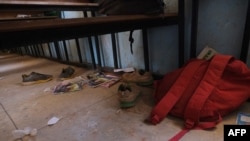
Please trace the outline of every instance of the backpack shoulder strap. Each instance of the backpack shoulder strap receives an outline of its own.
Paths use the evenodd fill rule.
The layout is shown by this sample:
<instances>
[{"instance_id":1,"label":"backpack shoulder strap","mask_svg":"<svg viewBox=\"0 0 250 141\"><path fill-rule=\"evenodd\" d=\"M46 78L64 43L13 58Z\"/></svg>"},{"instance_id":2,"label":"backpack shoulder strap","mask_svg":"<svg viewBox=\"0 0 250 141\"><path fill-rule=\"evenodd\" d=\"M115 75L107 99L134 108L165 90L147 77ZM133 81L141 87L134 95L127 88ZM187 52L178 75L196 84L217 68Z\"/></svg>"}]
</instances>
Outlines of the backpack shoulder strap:
<instances>
[{"instance_id":1,"label":"backpack shoulder strap","mask_svg":"<svg viewBox=\"0 0 250 141\"><path fill-rule=\"evenodd\" d=\"M200 129L206 129L210 128L215 127L218 122L221 121L221 117L219 113L218 114L218 118L216 121L199 123L200 113L200 112L209 96L212 92L220 79L228 63L232 57L233 56L219 55L215 55L211 61L205 74L203 78L198 86L196 90L190 99L185 110L184 116L185 122L185 128L174 136L174 137L169 140L170 141L177 141L181 139L191 128Z\"/></svg>"},{"instance_id":2,"label":"backpack shoulder strap","mask_svg":"<svg viewBox=\"0 0 250 141\"><path fill-rule=\"evenodd\" d=\"M217 85L229 61L232 57L233 56L219 55L215 55L211 61L205 74L203 78L198 86L196 90L190 99L187 105L184 115L184 119L186 119L185 127L190 128L191 128L196 125L195 124L199 123L199 114L203 107L206 101L214 89Z\"/></svg>"},{"instance_id":3,"label":"backpack shoulder strap","mask_svg":"<svg viewBox=\"0 0 250 141\"><path fill-rule=\"evenodd\" d=\"M155 125L162 121L170 111L176 103L180 98L190 82L191 78L192 78L196 71L199 67L204 61L205 60L195 60L190 62L184 67L184 68L180 75L172 86L169 91L167 91L165 95L158 103L153 109L148 119L146 119L146 121Z\"/></svg>"}]
</instances>

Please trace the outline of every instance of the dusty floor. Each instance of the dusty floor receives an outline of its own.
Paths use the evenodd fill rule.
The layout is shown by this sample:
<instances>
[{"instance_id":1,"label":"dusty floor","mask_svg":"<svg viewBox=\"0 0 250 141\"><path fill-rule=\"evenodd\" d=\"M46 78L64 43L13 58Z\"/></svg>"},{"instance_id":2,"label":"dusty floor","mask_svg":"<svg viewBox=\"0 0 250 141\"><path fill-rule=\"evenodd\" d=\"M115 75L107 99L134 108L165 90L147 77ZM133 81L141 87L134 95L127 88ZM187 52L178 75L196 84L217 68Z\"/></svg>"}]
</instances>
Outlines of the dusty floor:
<instances>
[{"instance_id":1,"label":"dusty floor","mask_svg":"<svg viewBox=\"0 0 250 141\"><path fill-rule=\"evenodd\" d=\"M13 54L1 54L0 59L0 141L9 141L13 140L12 131L16 129L23 129L27 127L37 128L38 132L35 137L26 136L21 140L26 141L165 141L180 131L183 126L183 122L173 117L169 116L162 122L155 126L143 123L144 119L148 116L153 106L152 97L153 88L143 88L143 92L135 107L125 110L120 110L116 92L119 83L109 88L100 87L96 88L91 88L86 86L80 91L67 93L56 95L45 90L54 86L60 82L56 79L63 68L67 67L67 65L51 61L41 58L35 58L28 56L21 56ZM184 141L209 141L214 140L219 141L223 141L223 124L235 124L236 114L240 111L245 112L249 112L249 103L245 103L239 110L224 118L223 122L219 123L216 129L207 131L199 130L192 130L181 139ZM44 83L27 86L19 85L22 81L21 75L30 73L32 71L53 75L55 79L51 81ZM47 125L48 120L54 116L61 118L58 122L51 126ZM81 75L87 70L73 66L76 70L76 75Z\"/></svg>"}]
</instances>

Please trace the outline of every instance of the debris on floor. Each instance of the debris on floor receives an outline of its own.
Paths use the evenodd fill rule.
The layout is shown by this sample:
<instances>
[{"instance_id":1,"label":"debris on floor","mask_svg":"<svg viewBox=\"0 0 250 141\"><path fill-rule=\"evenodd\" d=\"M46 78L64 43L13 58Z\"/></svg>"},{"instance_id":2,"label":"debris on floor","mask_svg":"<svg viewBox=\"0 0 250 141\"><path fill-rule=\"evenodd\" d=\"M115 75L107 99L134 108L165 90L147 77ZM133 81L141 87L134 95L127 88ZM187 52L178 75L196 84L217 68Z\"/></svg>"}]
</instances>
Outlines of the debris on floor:
<instances>
[{"instance_id":1,"label":"debris on floor","mask_svg":"<svg viewBox=\"0 0 250 141\"><path fill-rule=\"evenodd\" d=\"M53 89L53 93L56 94L70 92L82 90L82 89L84 85L85 83L86 85L86 80L79 76L74 78L66 80L65 80L56 85Z\"/></svg>"},{"instance_id":2,"label":"debris on floor","mask_svg":"<svg viewBox=\"0 0 250 141\"><path fill-rule=\"evenodd\" d=\"M55 117L53 117L49 120L47 124L50 126L56 124L60 119L60 118L53 116Z\"/></svg>"},{"instance_id":3,"label":"debris on floor","mask_svg":"<svg viewBox=\"0 0 250 141\"><path fill-rule=\"evenodd\" d=\"M120 77L112 75L106 74L102 73L104 72L97 71L96 72L92 72L84 75L82 77L87 80L87 82L89 86L94 88L100 86L105 87L109 87L113 85L120 80Z\"/></svg>"},{"instance_id":4,"label":"debris on floor","mask_svg":"<svg viewBox=\"0 0 250 141\"><path fill-rule=\"evenodd\" d=\"M36 128L26 127L22 130L21 129L13 130L12 133L14 140L19 139L21 139L25 136L36 136L37 134L37 129Z\"/></svg>"},{"instance_id":5,"label":"debris on floor","mask_svg":"<svg viewBox=\"0 0 250 141\"><path fill-rule=\"evenodd\" d=\"M114 76L115 75L104 74L103 72L97 71L92 72L88 73L86 73L77 77L71 79L65 80L56 85L54 88L48 89L43 90L46 91L51 91L55 94L70 92L82 90L84 85L87 84L89 86L94 88L100 86L108 88L120 81L120 77Z\"/></svg>"},{"instance_id":6,"label":"debris on floor","mask_svg":"<svg viewBox=\"0 0 250 141\"><path fill-rule=\"evenodd\" d=\"M54 92L54 94L69 92L77 91L82 90L83 86L85 83L84 81L81 81L72 83L71 82L67 83L61 83L56 86L53 92Z\"/></svg>"},{"instance_id":7,"label":"debris on floor","mask_svg":"<svg viewBox=\"0 0 250 141\"><path fill-rule=\"evenodd\" d=\"M131 67L132 68L128 68L118 69L114 69L114 72L131 72L135 71L135 69Z\"/></svg>"},{"instance_id":8,"label":"debris on floor","mask_svg":"<svg viewBox=\"0 0 250 141\"><path fill-rule=\"evenodd\" d=\"M120 78L116 76L111 75L107 75L105 76L107 79L108 80L100 85L100 86L108 88L117 83L118 81L119 83Z\"/></svg>"}]
</instances>

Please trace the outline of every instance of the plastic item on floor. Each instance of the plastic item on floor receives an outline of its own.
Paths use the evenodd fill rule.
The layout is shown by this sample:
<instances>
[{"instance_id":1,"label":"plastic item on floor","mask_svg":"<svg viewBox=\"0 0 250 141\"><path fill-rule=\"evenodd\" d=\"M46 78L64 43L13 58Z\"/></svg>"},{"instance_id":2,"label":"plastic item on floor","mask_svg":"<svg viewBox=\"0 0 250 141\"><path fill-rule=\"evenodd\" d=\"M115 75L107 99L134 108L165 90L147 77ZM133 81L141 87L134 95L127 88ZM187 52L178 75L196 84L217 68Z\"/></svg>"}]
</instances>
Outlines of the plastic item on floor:
<instances>
[{"instance_id":1,"label":"plastic item on floor","mask_svg":"<svg viewBox=\"0 0 250 141\"><path fill-rule=\"evenodd\" d=\"M14 139L20 139L24 137L25 135L26 137L26 132L23 130L13 130L12 133Z\"/></svg>"},{"instance_id":2,"label":"plastic item on floor","mask_svg":"<svg viewBox=\"0 0 250 141\"><path fill-rule=\"evenodd\" d=\"M25 136L36 136L38 131L37 130L36 128L26 127L22 130L20 129L17 130L13 130L12 133L14 140L19 139L21 139Z\"/></svg>"},{"instance_id":3,"label":"plastic item on floor","mask_svg":"<svg viewBox=\"0 0 250 141\"><path fill-rule=\"evenodd\" d=\"M29 85L33 84L42 83L52 80L53 76L48 74L44 74L35 72L31 72L31 73L27 75L28 74L22 74L22 84L25 85Z\"/></svg>"},{"instance_id":4,"label":"plastic item on floor","mask_svg":"<svg viewBox=\"0 0 250 141\"><path fill-rule=\"evenodd\" d=\"M60 119L54 116L55 117L53 117L49 120L47 124L50 126L56 124Z\"/></svg>"}]
</instances>

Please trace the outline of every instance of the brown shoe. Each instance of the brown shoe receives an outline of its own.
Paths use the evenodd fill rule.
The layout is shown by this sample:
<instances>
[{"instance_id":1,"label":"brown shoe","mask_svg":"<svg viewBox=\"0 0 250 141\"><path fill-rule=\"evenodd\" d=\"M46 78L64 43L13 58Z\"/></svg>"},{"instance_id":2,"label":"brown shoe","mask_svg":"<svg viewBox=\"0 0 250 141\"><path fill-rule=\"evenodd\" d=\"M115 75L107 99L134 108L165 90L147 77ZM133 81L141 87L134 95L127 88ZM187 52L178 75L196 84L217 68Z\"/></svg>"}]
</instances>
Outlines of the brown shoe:
<instances>
[{"instance_id":1,"label":"brown shoe","mask_svg":"<svg viewBox=\"0 0 250 141\"><path fill-rule=\"evenodd\" d=\"M46 82L52 80L53 76L51 75L38 73L36 72L32 72L28 75L24 74L22 76L23 81L22 84L25 85L29 85L33 84Z\"/></svg>"},{"instance_id":2,"label":"brown shoe","mask_svg":"<svg viewBox=\"0 0 250 141\"><path fill-rule=\"evenodd\" d=\"M154 80L153 79L152 74L149 72L147 72L143 70L137 70L139 71L135 71L131 73L124 73L122 76L122 80L126 82L130 82L135 83L142 86L147 86L152 85Z\"/></svg>"},{"instance_id":3,"label":"brown shoe","mask_svg":"<svg viewBox=\"0 0 250 141\"><path fill-rule=\"evenodd\" d=\"M61 80L66 80L72 78L75 71L72 67L68 66L67 68L63 68L61 74L60 73L59 77Z\"/></svg>"},{"instance_id":4,"label":"brown shoe","mask_svg":"<svg viewBox=\"0 0 250 141\"><path fill-rule=\"evenodd\" d=\"M140 89L137 85L133 84L120 84L120 86L118 88L118 94L120 103L120 107L123 108L129 108L135 106L136 102L138 98L141 93Z\"/></svg>"}]
</instances>

